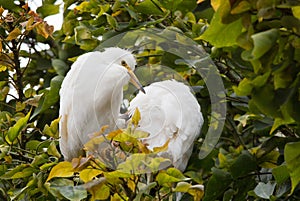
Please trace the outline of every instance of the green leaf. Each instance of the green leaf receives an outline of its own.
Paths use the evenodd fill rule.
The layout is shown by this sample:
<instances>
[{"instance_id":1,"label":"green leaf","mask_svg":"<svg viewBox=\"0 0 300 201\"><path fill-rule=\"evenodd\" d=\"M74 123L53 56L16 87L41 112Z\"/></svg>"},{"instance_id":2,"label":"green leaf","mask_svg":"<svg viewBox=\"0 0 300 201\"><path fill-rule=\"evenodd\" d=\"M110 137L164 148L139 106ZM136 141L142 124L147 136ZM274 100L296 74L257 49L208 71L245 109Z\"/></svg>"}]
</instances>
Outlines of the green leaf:
<instances>
[{"instance_id":1,"label":"green leaf","mask_svg":"<svg viewBox=\"0 0 300 201\"><path fill-rule=\"evenodd\" d=\"M88 27L82 24L81 25L76 27L75 30L75 39L77 44L80 44L83 40L92 39L92 37L93 37L91 32Z\"/></svg>"},{"instance_id":2,"label":"green leaf","mask_svg":"<svg viewBox=\"0 0 300 201\"><path fill-rule=\"evenodd\" d=\"M300 142L293 142L286 144L284 151L284 157L286 162L287 168L289 172L291 179L292 184L292 188L291 192L292 194L294 190L299 183L300 181Z\"/></svg>"},{"instance_id":3,"label":"green leaf","mask_svg":"<svg viewBox=\"0 0 300 201\"><path fill-rule=\"evenodd\" d=\"M48 162L48 156L46 154L42 154L40 155L36 155L34 158L34 159L31 164L32 167L38 168L39 166Z\"/></svg>"},{"instance_id":4,"label":"green leaf","mask_svg":"<svg viewBox=\"0 0 300 201\"><path fill-rule=\"evenodd\" d=\"M192 185L190 183L184 182L178 182L174 190L176 192L188 192L189 189Z\"/></svg>"},{"instance_id":5,"label":"green leaf","mask_svg":"<svg viewBox=\"0 0 300 201\"><path fill-rule=\"evenodd\" d=\"M252 94L252 98L249 103L253 104L254 103L255 105L262 113L271 117L278 117L280 116L275 100L274 102L275 94L272 84L266 84L260 88L253 90Z\"/></svg>"},{"instance_id":6,"label":"green leaf","mask_svg":"<svg viewBox=\"0 0 300 201\"><path fill-rule=\"evenodd\" d=\"M50 126L46 124L43 130L43 134L50 136L48 137L53 137L54 139L58 139L59 137L59 131L58 126L60 119L58 118L54 120L53 120L50 125Z\"/></svg>"},{"instance_id":7,"label":"green leaf","mask_svg":"<svg viewBox=\"0 0 300 201\"><path fill-rule=\"evenodd\" d=\"M7 166L5 164L1 164L0 167L0 178L3 178L1 176L8 172L7 170Z\"/></svg>"},{"instance_id":8,"label":"green leaf","mask_svg":"<svg viewBox=\"0 0 300 201\"><path fill-rule=\"evenodd\" d=\"M169 168L168 168L166 172L171 176L172 176L179 179L184 180L189 179L185 177L181 171L175 168L171 168L173 167Z\"/></svg>"},{"instance_id":9,"label":"green leaf","mask_svg":"<svg viewBox=\"0 0 300 201\"><path fill-rule=\"evenodd\" d=\"M135 198L134 201L138 201L142 200L142 196L146 195L144 194L149 194L147 193L156 186L157 186L157 183L155 182L150 182L150 183L146 185L147 184L142 183L138 185L140 185L138 193Z\"/></svg>"},{"instance_id":10,"label":"green leaf","mask_svg":"<svg viewBox=\"0 0 300 201\"><path fill-rule=\"evenodd\" d=\"M165 158L161 157L155 157L151 158L151 161L147 164L146 164L148 168L150 168L149 170L152 172L157 172L158 170L165 169L167 167L171 166L172 164L170 160L170 159Z\"/></svg>"},{"instance_id":11,"label":"green leaf","mask_svg":"<svg viewBox=\"0 0 300 201\"><path fill-rule=\"evenodd\" d=\"M277 183L278 184L282 184L290 177L289 172L286 165L282 164L284 165L281 165L272 169L272 173Z\"/></svg>"},{"instance_id":12,"label":"green leaf","mask_svg":"<svg viewBox=\"0 0 300 201\"><path fill-rule=\"evenodd\" d=\"M289 117L290 118L284 118L278 117L277 119L276 117L273 125L270 131L270 135L271 134L278 128L283 125L286 125L291 124L295 122L293 118Z\"/></svg>"},{"instance_id":13,"label":"green leaf","mask_svg":"<svg viewBox=\"0 0 300 201\"><path fill-rule=\"evenodd\" d=\"M222 9L218 9L213 18L209 27L199 39L205 40L207 41L217 48L223 47L227 47L237 45L237 40L239 36L242 32L243 27L241 18L229 24L223 24L222 22L221 13ZM225 34L220 34L223 33Z\"/></svg>"},{"instance_id":14,"label":"green leaf","mask_svg":"<svg viewBox=\"0 0 300 201\"><path fill-rule=\"evenodd\" d=\"M141 13L148 15L163 15L163 12L161 8L160 3L156 0L146 0L144 1L143 1L136 6L136 10Z\"/></svg>"},{"instance_id":15,"label":"green leaf","mask_svg":"<svg viewBox=\"0 0 300 201\"><path fill-rule=\"evenodd\" d=\"M79 186L61 186L60 188L59 186L57 190L66 198L71 201L77 201L82 200L86 198L87 198L87 192L83 187Z\"/></svg>"},{"instance_id":16,"label":"green leaf","mask_svg":"<svg viewBox=\"0 0 300 201\"><path fill-rule=\"evenodd\" d=\"M37 183L37 178L36 176L32 176L34 177L30 180L29 181L26 185L26 186L21 189L14 190L13 193L13 194L10 198L13 200L19 200L21 195L24 193L25 195L25 191L32 186L36 185Z\"/></svg>"},{"instance_id":17,"label":"green leaf","mask_svg":"<svg viewBox=\"0 0 300 201\"><path fill-rule=\"evenodd\" d=\"M264 55L264 54L272 48L276 41L279 35L278 30L276 29L271 29L266 31L257 33L252 35L251 38L253 39L254 47L251 54L252 54L253 58L253 59L257 59Z\"/></svg>"},{"instance_id":18,"label":"green leaf","mask_svg":"<svg viewBox=\"0 0 300 201\"><path fill-rule=\"evenodd\" d=\"M113 29L117 29L118 25L117 21L114 17L110 15L106 15L106 18L108 23Z\"/></svg>"},{"instance_id":19,"label":"green leaf","mask_svg":"<svg viewBox=\"0 0 300 201\"><path fill-rule=\"evenodd\" d=\"M69 186L73 187L74 185L74 181L67 179L62 179L60 178L53 181L50 182L52 183L45 183L44 185L50 193L54 196L59 200L63 200L67 199L61 194L65 192L60 193L61 190L62 188L64 192L64 187L68 187Z\"/></svg>"},{"instance_id":20,"label":"green leaf","mask_svg":"<svg viewBox=\"0 0 300 201\"><path fill-rule=\"evenodd\" d=\"M11 11L17 12L21 12L23 11L20 6L19 6L13 1L4 0L0 0L0 3L1 7L2 7Z\"/></svg>"},{"instance_id":21,"label":"green leaf","mask_svg":"<svg viewBox=\"0 0 300 201\"><path fill-rule=\"evenodd\" d=\"M18 137L21 132L26 126L30 116L31 112L30 110L26 116L19 119L14 126L10 127L8 131L6 136L6 140L11 144L12 144L14 140Z\"/></svg>"},{"instance_id":22,"label":"green leaf","mask_svg":"<svg viewBox=\"0 0 300 201\"><path fill-rule=\"evenodd\" d=\"M126 161L118 165L117 170L121 172L133 174L137 174L144 173L151 171L147 166L148 165L145 165L150 163L152 158L147 154L141 153L134 153L136 154L131 154L130 156L126 158Z\"/></svg>"},{"instance_id":23,"label":"green leaf","mask_svg":"<svg viewBox=\"0 0 300 201\"><path fill-rule=\"evenodd\" d=\"M174 11L178 10L178 5L184 1L182 0L160 0L160 2L163 7L172 11Z\"/></svg>"},{"instance_id":24,"label":"green leaf","mask_svg":"<svg viewBox=\"0 0 300 201\"><path fill-rule=\"evenodd\" d=\"M233 189L231 189L227 190L224 194L223 199L223 201L229 201L233 200L233 199L235 192Z\"/></svg>"},{"instance_id":25,"label":"green leaf","mask_svg":"<svg viewBox=\"0 0 300 201\"><path fill-rule=\"evenodd\" d=\"M174 177L170 175L164 171L161 172L160 171L156 177L156 181L157 181L159 185L169 187L173 186L172 185L172 183L181 181L181 179Z\"/></svg>"},{"instance_id":26,"label":"green leaf","mask_svg":"<svg viewBox=\"0 0 300 201\"><path fill-rule=\"evenodd\" d=\"M212 168L212 175L208 181L204 198L203 197L203 201L215 201L219 196L223 194L228 187L232 181L232 179L231 175L227 172L223 170L215 168Z\"/></svg>"},{"instance_id":27,"label":"green leaf","mask_svg":"<svg viewBox=\"0 0 300 201\"><path fill-rule=\"evenodd\" d=\"M277 166L276 163L277 165L278 158L280 155L279 151L275 149L271 151L267 152L266 153L263 149L262 154L259 153L260 149L259 150L257 154L259 158L258 159L259 166L265 168L273 168Z\"/></svg>"},{"instance_id":28,"label":"green leaf","mask_svg":"<svg viewBox=\"0 0 300 201\"><path fill-rule=\"evenodd\" d=\"M11 170L7 172L3 175L0 177L2 179L12 179L12 178L16 173L20 172L24 169L28 167L28 164L22 164L17 166Z\"/></svg>"},{"instance_id":29,"label":"green leaf","mask_svg":"<svg viewBox=\"0 0 300 201\"><path fill-rule=\"evenodd\" d=\"M267 83L269 76L270 78L271 71L268 71L262 75L257 75L252 81L253 86L258 87L256 88L261 87Z\"/></svg>"},{"instance_id":30,"label":"green leaf","mask_svg":"<svg viewBox=\"0 0 300 201\"><path fill-rule=\"evenodd\" d=\"M238 14L242 13L251 9L251 4L247 1L240 1L237 5L232 8L231 13L232 14Z\"/></svg>"},{"instance_id":31,"label":"green leaf","mask_svg":"<svg viewBox=\"0 0 300 201\"><path fill-rule=\"evenodd\" d=\"M239 84L236 88L236 86L233 86L234 92L239 96L245 96L250 95L253 88L253 84L252 84L251 80L250 80L246 78L245 77L242 81L241 80Z\"/></svg>"},{"instance_id":32,"label":"green leaf","mask_svg":"<svg viewBox=\"0 0 300 201\"><path fill-rule=\"evenodd\" d=\"M267 183L259 182L257 186L255 187L254 191L257 196L264 199L270 199L270 197L273 193L276 185L276 183L271 183L270 181Z\"/></svg>"},{"instance_id":33,"label":"green leaf","mask_svg":"<svg viewBox=\"0 0 300 201\"><path fill-rule=\"evenodd\" d=\"M59 13L59 6L61 5L45 4L41 6L42 7L37 8L37 13L41 14L41 15L44 19L45 17Z\"/></svg>"},{"instance_id":34,"label":"green leaf","mask_svg":"<svg viewBox=\"0 0 300 201\"><path fill-rule=\"evenodd\" d=\"M28 177L34 175L32 174L38 172L38 169L36 169L32 167L27 167L23 169L18 172L17 172L10 178L13 179L18 179Z\"/></svg>"},{"instance_id":35,"label":"green leaf","mask_svg":"<svg viewBox=\"0 0 300 201\"><path fill-rule=\"evenodd\" d=\"M56 145L55 141L52 141L47 149L47 152L48 154L56 157L59 158L61 157L61 155L58 151L56 147Z\"/></svg>"},{"instance_id":36,"label":"green leaf","mask_svg":"<svg viewBox=\"0 0 300 201\"><path fill-rule=\"evenodd\" d=\"M63 60L59 59L52 59L51 62L53 67L57 73L59 75L64 76L69 68L69 67Z\"/></svg>"},{"instance_id":37,"label":"green leaf","mask_svg":"<svg viewBox=\"0 0 300 201\"><path fill-rule=\"evenodd\" d=\"M10 87L6 86L5 86L1 89L0 90L0 100L2 101L6 99L6 97L8 94L10 90Z\"/></svg>"},{"instance_id":38,"label":"green leaf","mask_svg":"<svg viewBox=\"0 0 300 201\"><path fill-rule=\"evenodd\" d=\"M64 77L59 75L52 78L52 79L50 83L50 91L40 100L39 107L36 108L31 118L33 118L37 116L38 114L42 113L58 102L59 98L59 91Z\"/></svg>"},{"instance_id":39,"label":"green leaf","mask_svg":"<svg viewBox=\"0 0 300 201\"><path fill-rule=\"evenodd\" d=\"M247 151L242 151L242 154L238 156L238 157L235 162L234 162L230 168L231 176L232 174L233 178L237 178L241 176L243 176L256 170L257 166L256 165L256 161L254 157Z\"/></svg>"}]
</instances>

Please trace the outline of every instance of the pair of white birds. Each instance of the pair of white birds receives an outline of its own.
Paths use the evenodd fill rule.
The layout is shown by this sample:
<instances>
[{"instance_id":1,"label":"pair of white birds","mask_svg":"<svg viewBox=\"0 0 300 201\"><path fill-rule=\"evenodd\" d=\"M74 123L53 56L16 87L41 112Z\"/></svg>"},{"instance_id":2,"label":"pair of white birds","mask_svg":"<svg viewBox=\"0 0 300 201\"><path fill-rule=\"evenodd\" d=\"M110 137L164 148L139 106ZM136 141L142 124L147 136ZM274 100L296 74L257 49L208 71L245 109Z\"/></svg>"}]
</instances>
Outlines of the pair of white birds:
<instances>
[{"instance_id":1,"label":"pair of white birds","mask_svg":"<svg viewBox=\"0 0 300 201\"><path fill-rule=\"evenodd\" d=\"M174 80L160 81L143 88L133 72L136 65L136 61L133 55L130 51L115 47L107 48L102 52L97 51L84 54L78 57L63 81L60 93L60 125L59 129L60 135L60 148L65 160L72 160L72 158L79 157L84 144L90 140L89 134L99 131L102 126L108 125L110 131L117 129L117 122L120 115L120 108L123 97L123 88L129 81L135 85L140 91L135 98L131 101L128 109L129 114L133 114L135 109L139 109L141 116L138 129L149 133L150 135L142 141L148 144L148 148L158 147L163 145L169 140L168 148L165 152L170 158L174 167L183 171L186 167L192 152L193 144L199 134L203 123L203 119L200 106L188 86Z\"/></svg>"}]
</instances>

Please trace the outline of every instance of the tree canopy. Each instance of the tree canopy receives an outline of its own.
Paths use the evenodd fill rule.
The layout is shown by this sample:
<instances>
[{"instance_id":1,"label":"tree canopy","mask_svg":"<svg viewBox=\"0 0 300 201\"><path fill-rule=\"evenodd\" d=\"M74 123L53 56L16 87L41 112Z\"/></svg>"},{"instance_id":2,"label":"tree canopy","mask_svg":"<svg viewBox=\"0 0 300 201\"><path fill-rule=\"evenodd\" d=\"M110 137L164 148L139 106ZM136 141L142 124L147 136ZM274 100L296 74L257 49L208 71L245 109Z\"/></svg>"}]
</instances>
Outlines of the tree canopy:
<instances>
[{"instance_id":1,"label":"tree canopy","mask_svg":"<svg viewBox=\"0 0 300 201\"><path fill-rule=\"evenodd\" d=\"M63 0L63 24L61 30L56 30L43 19L60 12L56 0L44 0L42 6L35 11L30 8L25 0L0 0L0 162L0 200L169 200L180 192L184 194L182 200L299 200L300 196L300 138L300 2L292 0L158 0L118 0L114 1L94 0L85 1ZM150 152L139 141L143 134L134 132L140 115L135 113L133 122L124 130L118 130L108 134L108 139L117 141L124 150L132 153L132 157L123 158L125 162L117 165L121 168L134 170L145 164L151 169L152 182L148 183L145 175L119 171L104 167L97 157L90 156L74 159L71 163L63 160L58 148L58 128L59 90L64 77L77 57L86 52L102 49L109 46L119 46L123 48L133 48L137 53L138 66L144 66L148 68L137 68L137 75L143 77L144 85L155 80L171 79L177 76L192 87L201 106L205 122L199 138L195 143L193 153L186 170L182 172L174 168L159 170L158 166L165 159L155 157L145 158L144 154ZM84 146L88 150L105 140L98 137L98 141L92 140ZM173 73L160 73L158 66L167 66ZM212 79L214 74L218 75L220 82ZM159 152L166 148L167 144L154 151ZM199 65L195 65L194 60L201 61ZM193 52L187 55L180 57L186 52ZM98 135L106 130L104 126Z\"/></svg>"}]
</instances>

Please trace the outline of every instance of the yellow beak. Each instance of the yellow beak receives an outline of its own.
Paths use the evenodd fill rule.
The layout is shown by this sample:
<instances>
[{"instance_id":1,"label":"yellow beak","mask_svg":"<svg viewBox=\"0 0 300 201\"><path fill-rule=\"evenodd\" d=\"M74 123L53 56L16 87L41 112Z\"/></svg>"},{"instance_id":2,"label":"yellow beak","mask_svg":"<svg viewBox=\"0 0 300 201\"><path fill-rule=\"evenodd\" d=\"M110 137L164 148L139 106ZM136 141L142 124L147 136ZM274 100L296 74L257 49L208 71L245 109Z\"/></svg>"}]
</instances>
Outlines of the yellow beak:
<instances>
[{"instance_id":1,"label":"yellow beak","mask_svg":"<svg viewBox=\"0 0 300 201\"><path fill-rule=\"evenodd\" d=\"M127 69L128 71L129 76L130 74L130 81L137 89L141 91L145 94L145 91L143 87L134 73L131 69Z\"/></svg>"}]
</instances>

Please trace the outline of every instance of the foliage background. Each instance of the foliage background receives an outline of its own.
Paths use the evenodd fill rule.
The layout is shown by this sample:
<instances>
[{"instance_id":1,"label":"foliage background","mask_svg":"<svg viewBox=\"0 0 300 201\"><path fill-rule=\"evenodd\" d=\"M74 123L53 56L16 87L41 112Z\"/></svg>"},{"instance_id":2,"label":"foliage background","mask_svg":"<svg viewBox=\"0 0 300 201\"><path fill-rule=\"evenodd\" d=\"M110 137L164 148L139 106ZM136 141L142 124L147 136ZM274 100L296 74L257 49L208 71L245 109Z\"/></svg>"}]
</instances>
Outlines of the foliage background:
<instances>
[{"instance_id":1,"label":"foliage background","mask_svg":"<svg viewBox=\"0 0 300 201\"><path fill-rule=\"evenodd\" d=\"M300 2L289 0L218 0L206 1L178 0L110 1L94 0L86 1L64 0L64 19L62 29L52 33L53 28L42 19L59 12L59 5L55 5L56 0L45 0L36 13L30 10L25 1L14 1L0 0L0 53L0 127L1 131L0 142L0 200L46 200L67 199L71 200L90 199L99 199L104 193L96 194L98 187L107 192L107 199L118 200L118 186L133 188L141 189L135 179L127 176L120 180L127 184L119 184L117 180L111 180L111 186L99 184L94 188L82 188L82 177L77 176L82 170L75 170L70 164L60 163L61 156L57 148L58 140L58 106L60 85L75 57L93 49L113 36L129 30L147 27L156 27L162 29L175 29L203 46L210 55L221 73L226 90L226 96L228 108L225 127L218 143L208 157L202 160L196 159L204 135L195 143L194 154L184 175L178 173L176 177L171 170L160 173L165 177L169 176L169 181L159 180L156 176L156 187L146 187L172 196L175 189L172 183L177 187L183 184L203 184L205 188L204 195L197 195L190 192L194 199L213 200L300 200L300 160L299 124L300 120L299 62L300 58ZM208 91L202 78L191 69L185 66L175 66L175 59L166 53L148 52L148 57L139 57L138 63L156 63L167 64L178 72L193 86L205 86L196 95L201 105L206 121L203 132L209 127L207 123L210 116L210 101ZM54 178L49 177L50 170L61 166L60 170L67 170ZM138 198L143 199L154 197L150 192L144 191L150 195ZM93 177L103 173L98 172L85 181L91 181ZM78 162L90 168L92 163ZM193 179L188 182L183 181L187 176ZM192 196L184 196L188 201ZM13 87L18 94L13 93ZM162 200L167 197L158 197Z\"/></svg>"}]
</instances>

